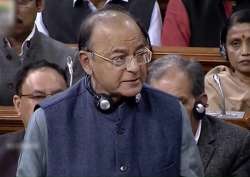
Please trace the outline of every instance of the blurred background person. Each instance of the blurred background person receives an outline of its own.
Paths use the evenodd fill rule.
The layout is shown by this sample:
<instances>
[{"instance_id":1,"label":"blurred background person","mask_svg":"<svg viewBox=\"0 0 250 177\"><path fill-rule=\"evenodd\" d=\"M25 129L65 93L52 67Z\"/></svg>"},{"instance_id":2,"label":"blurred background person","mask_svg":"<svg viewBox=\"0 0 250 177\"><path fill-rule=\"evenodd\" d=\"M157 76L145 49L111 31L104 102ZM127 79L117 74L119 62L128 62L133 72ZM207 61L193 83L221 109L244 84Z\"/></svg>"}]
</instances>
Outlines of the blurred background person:
<instances>
[{"instance_id":1,"label":"blurred background person","mask_svg":"<svg viewBox=\"0 0 250 177\"><path fill-rule=\"evenodd\" d=\"M208 108L209 112L242 111L250 111L250 9L249 9L236 12L232 15L226 24L222 32L221 39L221 50L226 60L228 60L230 64L230 67L224 66L218 66L214 68L206 74L205 81L205 89L208 96Z\"/></svg>"},{"instance_id":2,"label":"blurred background person","mask_svg":"<svg viewBox=\"0 0 250 177\"><path fill-rule=\"evenodd\" d=\"M227 18L235 11L246 8L250 8L250 0L169 0L166 10L162 33L162 45L167 46L179 46L202 47L219 47L220 37L220 31L225 23Z\"/></svg>"},{"instance_id":3,"label":"blurred background person","mask_svg":"<svg viewBox=\"0 0 250 177\"><path fill-rule=\"evenodd\" d=\"M37 62L31 63L20 70L16 76L16 93L13 98L13 101L17 112L24 124L25 129L27 128L30 117L33 111L36 104L47 97L55 94L66 89L67 87L67 80L65 71L55 64L50 63L44 60L42 60ZM22 145L29 147L29 145L22 144L25 132L25 130L6 134L0 136L0 171L1 177L13 177L16 175L17 165L20 150ZM32 147L32 143L30 146Z\"/></svg>"},{"instance_id":4,"label":"blurred background person","mask_svg":"<svg viewBox=\"0 0 250 177\"><path fill-rule=\"evenodd\" d=\"M221 120L212 117L205 114L205 108L207 104L207 97L204 91L204 76L202 66L198 63L194 61L186 59L180 56L171 55L169 56L165 56L156 60L150 65L148 73L148 83L155 88L167 93L177 96L186 108L190 119L194 136L198 146L203 163L205 176L210 177L224 177L233 176L242 177L250 175L250 132L247 130L237 126L226 123Z\"/></svg>"},{"instance_id":5,"label":"blurred background person","mask_svg":"<svg viewBox=\"0 0 250 177\"><path fill-rule=\"evenodd\" d=\"M77 39L80 28L81 22L91 13L95 11L99 8L101 8L105 5L116 5L120 6L129 12L141 21L141 22L147 30L149 34L152 45L161 45L161 37L162 21L160 9L157 0L151 0L146 2L145 0L45 0L45 8L42 13L39 13L36 22L40 31L49 36L55 39L65 43L77 43Z\"/></svg>"},{"instance_id":6,"label":"blurred background person","mask_svg":"<svg viewBox=\"0 0 250 177\"><path fill-rule=\"evenodd\" d=\"M0 36L6 35L8 31L12 28L15 22L15 0L0 0Z\"/></svg>"},{"instance_id":7,"label":"blurred background person","mask_svg":"<svg viewBox=\"0 0 250 177\"><path fill-rule=\"evenodd\" d=\"M40 12L43 8L43 0L16 0L16 8L15 25L10 29L8 35L0 37L0 82L0 105L13 105L12 98L15 93L14 88L14 78L17 70L30 63L36 61L45 59L50 62L58 64L61 67L68 71L69 79L69 83L73 78L76 80L82 76L84 72L81 68L78 70L73 68L73 64L75 68L80 67L78 51L71 49L67 47L63 44L55 40L44 35L38 31L35 25L35 20L37 12Z\"/></svg>"}]
</instances>

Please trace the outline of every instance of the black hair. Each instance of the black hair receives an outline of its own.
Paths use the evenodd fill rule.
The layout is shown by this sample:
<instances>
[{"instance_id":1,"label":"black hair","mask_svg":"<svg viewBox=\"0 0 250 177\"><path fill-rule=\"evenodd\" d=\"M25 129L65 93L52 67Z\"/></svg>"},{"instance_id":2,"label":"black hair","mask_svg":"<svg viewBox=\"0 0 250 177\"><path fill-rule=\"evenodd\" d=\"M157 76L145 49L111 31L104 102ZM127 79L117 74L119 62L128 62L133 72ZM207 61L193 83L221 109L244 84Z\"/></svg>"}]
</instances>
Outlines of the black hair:
<instances>
[{"instance_id":1,"label":"black hair","mask_svg":"<svg viewBox=\"0 0 250 177\"><path fill-rule=\"evenodd\" d=\"M225 46L227 38L228 31L234 26L237 24L244 23L250 23L250 9L243 9L245 10L241 10L237 11L231 15L231 16L227 21L224 26L221 32L221 42L220 40L221 45Z\"/></svg>"},{"instance_id":2,"label":"black hair","mask_svg":"<svg viewBox=\"0 0 250 177\"><path fill-rule=\"evenodd\" d=\"M204 91L204 73L201 64L193 60L187 59L179 55L167 55L153 61L150 65L148 69L147 83L151 84L153 80L158 80L162 78L164 74L168 71L168 68L175 66L182 72L186 73L191 82L192 88L192 95L196 97L200 96ZM175 71L178 72L180 71Z\"/></svg>"},{"instance_id":3,"label":"black hair","mask_svg":"<svg viewBox=\"0 0 250 177\"><path fill-rule=\"evenodd\" d=\"M39 60L26 65L17 72L15 80L15 90L17 95L21 95L21 91L23 84L25 80L28 76L30 72L38 70L42 68L48 68L52 69L56 71L62 76L65 81L66 85L67 83L67 76L65 70L64 70L58 65L54 63L51 63L45 60Z\"/></svg>"},{"instance_id":4,"label":"black hair","mask_svg":"<svg viewBox=\"0 0 250 177\"><path fill-rule=\"evenodd\" d=\"M146 41L149 46L150 50L152 50L152 48L149 36L145 28L139 20L131 15L130 13L120 6L118 5L108 5L103 8L98 10L97 11L90 14L82 23L80 28L80 32L78 38L78 46L79 50L85 50L89 49L90 41L90 39L92 35L92 33L97 23L97 22L101 21L104 15L108 16L108 12L114 12L121 13L128 16L130 18L137 24L141 31Z\"/></svg>"}]
</instances>

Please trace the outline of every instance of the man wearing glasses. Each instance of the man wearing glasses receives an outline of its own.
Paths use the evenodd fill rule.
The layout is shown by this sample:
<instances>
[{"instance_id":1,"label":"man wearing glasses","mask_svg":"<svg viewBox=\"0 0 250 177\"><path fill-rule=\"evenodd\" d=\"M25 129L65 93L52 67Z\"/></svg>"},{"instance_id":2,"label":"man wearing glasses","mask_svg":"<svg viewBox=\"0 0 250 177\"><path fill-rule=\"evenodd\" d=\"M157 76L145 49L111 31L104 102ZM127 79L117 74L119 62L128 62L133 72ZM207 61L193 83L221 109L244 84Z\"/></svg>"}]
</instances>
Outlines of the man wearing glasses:
<instances>
[{"instance_id":1,"label":"man wearing glasses","mask_svg":"<svg viewBox=\"0 0 250 177\"><path fill-rule=\"evenodd\" d=\"M189 123L183 108L176 98L153 89L143 84L146 77L146 66L151 60L150 42L147 33L127 12L119 11L112 9L103 9L90 15L81 27L79 39L80 61L88 75L68 90L40 104L40 107L33 115L25 137L25 142L37 142L39 148L31 149L23 149L19 161L17 176L101 176L203 176L200 156L194 141Z\"/></svg>"},{"instance_id":2,"label":"man wearing glasses","mask_svg":"<svg viewBox=\"0 0 250 177\"><path fill-rule=\"evenodd\" d=\"M16 78L16 95L14 95L13 100L16 110L18 113L24 124L24 127L27 128L30 117L34 109L35 105L48 96L50 96L66 89L67 87L67 81L65 72L58 65L50 63L44 60L32 63L26 66L19 71ZM22 145L28 147L32 147L36 144L22 144L23 139L25 131L21 131L5 134L0 136L0 171L1 177L11 177L15 176L16 172L18 159L20 150Z\"/></svg>"}]
</instances>

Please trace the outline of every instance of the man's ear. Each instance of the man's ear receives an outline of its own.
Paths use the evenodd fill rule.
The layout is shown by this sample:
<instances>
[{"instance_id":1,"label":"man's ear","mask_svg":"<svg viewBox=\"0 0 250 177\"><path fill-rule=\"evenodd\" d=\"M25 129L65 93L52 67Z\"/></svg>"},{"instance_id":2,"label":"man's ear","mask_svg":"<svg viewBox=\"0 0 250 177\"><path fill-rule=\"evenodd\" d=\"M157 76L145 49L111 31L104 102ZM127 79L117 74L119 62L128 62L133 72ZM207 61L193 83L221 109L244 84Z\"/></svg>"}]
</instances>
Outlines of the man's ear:
<instances>
[{"instance_id":1,"label":"man's ear","mask_svg":"<svg viewBox=\"0 0 250 177\"><path fill-rule=\"evenodd\" d=\"M35 0L36 2L37 13L38 12L42 12L44 10L45 6L45 1L43 0Z\"/></svg>"},{"instance_id":2,"label":"man's ear","mask_svg":"<svg viewBox=\"0 0 250 177\"><path fill-rule=\"evenodd\" d=\"M16 95L14 95L13 98L13 103L15 108L17 112L19 117L21 116L21 107L20 109L21 104L21 100L20 96Z\"/></svg>"},{"instance_id":3,"label":"man's ear","mask_svg":"<svg viewBox=\"0 0 250 177\"><path fill-rule=\"evenodd\" d=\"M79 58L81 65L84 70L88 75L92 75L92 68L91 63L90 59L91 60L88 52L84 51L80 51L79 53L80 57Z\"/></svg>"}]
</instances>

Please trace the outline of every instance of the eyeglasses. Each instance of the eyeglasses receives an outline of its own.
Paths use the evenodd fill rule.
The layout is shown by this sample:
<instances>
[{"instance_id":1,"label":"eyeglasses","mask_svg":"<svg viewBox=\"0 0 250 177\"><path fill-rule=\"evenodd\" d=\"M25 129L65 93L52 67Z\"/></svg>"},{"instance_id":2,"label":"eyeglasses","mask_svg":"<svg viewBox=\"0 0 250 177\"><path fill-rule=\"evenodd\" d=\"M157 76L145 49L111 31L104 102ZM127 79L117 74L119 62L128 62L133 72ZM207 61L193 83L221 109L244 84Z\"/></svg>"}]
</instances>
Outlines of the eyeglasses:
<instances>
[{"instance_id":1,"label":"eyeglasses","mask_svg":"<svg viewBox=\"0 0 250 177\"><path fill-rule=\"evenodd\" d=\"M22 97L26 97L30 99L37 100L41 100L46 98L47 97L54 95L55 94L22 94L18 96Z\"/></svg>"},{"instance_id":2,"label":"eyeglasses","mask_svg":"<svg viewBox=\"0 0 250 177\"><path fill-rule=\"evenodd\" d=\"M93 51L89 50L87 51L93 54L91 55L95 55L104 60L111 63L113 65L117 67L125 68L131 63L132 59L135 59L138 65L141 65L146 64L150 62L152 57L152 52L146 47L142 48L144 49L140 49L137 51L135 53L132 57L130 56L118 56L111 59L110 59L99 54Z\"/></svg>"}]
</instances>

